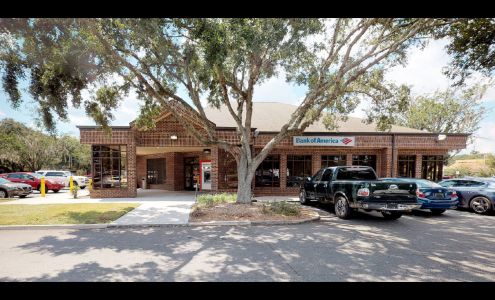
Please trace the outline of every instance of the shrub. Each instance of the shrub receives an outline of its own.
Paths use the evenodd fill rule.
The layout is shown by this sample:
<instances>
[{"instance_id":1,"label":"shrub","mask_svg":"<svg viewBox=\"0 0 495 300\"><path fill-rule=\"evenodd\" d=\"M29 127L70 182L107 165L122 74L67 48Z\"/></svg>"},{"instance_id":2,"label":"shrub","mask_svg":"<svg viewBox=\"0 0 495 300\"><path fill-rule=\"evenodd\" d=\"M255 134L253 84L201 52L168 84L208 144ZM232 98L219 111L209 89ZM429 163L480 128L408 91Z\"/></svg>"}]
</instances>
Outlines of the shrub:
<instances>
[{"instance_id":1,"label":"shrub","mask_svg":"<svg viewBox=\"0 0 495 300\"><path fill-rule=\"evenodd\" d=\"M299 205L295 203L291 203L284 201L272 201L274 202L269 202L265 204L262 204L262 212L266 214L279 214L287 216L298 216L301 214L300 205Z\"/></svg>"},{"instance_id":2,"label":"shrub","mask_svg":"<svg viewBox=\"0 0 495 300\"><path fill-rule=\"evenodd\" d=\"M197 197L197 201L198 205L203 206L211 207L212 206L223 203L231 203L236 202L237 198L237 194L221 193L219 194L208 194L200 195Z\"/></svg>"}]
</instances>

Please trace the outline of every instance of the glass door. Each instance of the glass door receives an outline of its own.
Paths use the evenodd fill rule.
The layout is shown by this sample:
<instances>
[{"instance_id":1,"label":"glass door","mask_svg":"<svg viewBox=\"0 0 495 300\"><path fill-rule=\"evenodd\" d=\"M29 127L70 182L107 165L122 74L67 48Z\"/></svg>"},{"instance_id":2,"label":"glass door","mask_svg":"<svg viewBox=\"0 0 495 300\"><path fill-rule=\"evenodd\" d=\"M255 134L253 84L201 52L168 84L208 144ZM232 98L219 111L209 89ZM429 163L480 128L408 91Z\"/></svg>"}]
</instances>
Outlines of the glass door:
<instances>
[{"instance_id":1,"label":"glass door","mask_svg":"<svg viewBox=\"0 0 495 300\"><path fill-rule=\"evenodd\" d=\"M184 183L184 189L187 190L195 190L195 184L199 184L199 158L197 157L189 157L184 159L184 174L185 178Z\"/></svg>"}]
</instances>

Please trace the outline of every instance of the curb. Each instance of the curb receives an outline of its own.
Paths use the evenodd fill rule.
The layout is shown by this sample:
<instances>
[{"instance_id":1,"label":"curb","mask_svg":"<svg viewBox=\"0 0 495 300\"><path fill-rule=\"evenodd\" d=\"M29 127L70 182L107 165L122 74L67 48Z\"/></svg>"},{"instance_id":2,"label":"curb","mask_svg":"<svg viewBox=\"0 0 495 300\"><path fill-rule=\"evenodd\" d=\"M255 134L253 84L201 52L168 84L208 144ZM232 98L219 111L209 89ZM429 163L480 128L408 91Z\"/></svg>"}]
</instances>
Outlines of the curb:
<instances>
[{"instance_id":1,"label":"curb","mask_svg":"<svg viewBox=\"0 0 495 300\"><path fill-rule=\"evenodd\" d=\"M187 225L192 226L244 226L275 225L288 225L308 223L314 222L320 220L319 214L317 214L310 218L299 220L287 220L265 221L219 221L197 222L191 222Z\"/></svg>"},{"instance_id":2,"label":"curb","mask_svg":"<svg viewBox=\"0 0 495 300\"><path fill-rule=\"evenodd\" d=\"M108 224L61 224L59 225L4 225L0 226L0 230L22 230L43 229L103 229L108 227Z\"/></svg>"},{"instance_id":3,"label":"curb","mask_svg":"<svg viewBox=\"0 0 495 300\"><path fill-rule=\"evenodd\" d=\"M126 228L143 228L162 227L185 227L189 225L187 224L107 224L109 225L105 227L111 229Z\"/></svg>"},{"instance_id":4,"label":"curb","mask_svg":"<svg viewBox=\"0 0 495 300\"><path fill-rule=\"evenodd\" d=\"M249 226L253 223L250 221L208 221L206 222L191 222L187 224L190 226Z\"/></svg>"}]
</instances>

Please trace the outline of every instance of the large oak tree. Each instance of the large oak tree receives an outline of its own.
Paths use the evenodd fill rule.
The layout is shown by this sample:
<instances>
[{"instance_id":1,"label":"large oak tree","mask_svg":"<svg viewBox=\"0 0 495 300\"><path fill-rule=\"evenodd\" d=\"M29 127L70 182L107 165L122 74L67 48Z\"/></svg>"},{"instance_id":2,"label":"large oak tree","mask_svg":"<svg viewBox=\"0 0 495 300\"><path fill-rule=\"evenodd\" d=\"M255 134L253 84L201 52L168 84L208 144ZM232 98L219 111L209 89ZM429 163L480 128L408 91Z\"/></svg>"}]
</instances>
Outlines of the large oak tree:
<instances>
[{"instance_id":1,"label":"large oak tree","mask_svg":"<svg viewBox=\"0 0 495 300\"><path fill-rule=\"evenodd\" d=\"M343 117L356 107L361 97L369 97L379 103L393 97L392 86L383 83L383 71L391 65L404 62L405 51L410 45L420 43L417 34L442 24L442 20L422 19L128 19L1 19L0 24L0 60L3 72L3 85L14 107L21 103L19 81L29 80L29 92L38 104L40 112L46 125L51 129L55 124L54 115L66 120L69 103L77 107L83 105L87 113L98 123L106 127L112 118L112 112L124 95L134 90L143 103L136 125L144 129L153 127L155 118L164 108L172 113L191 134L206 145L216 145L229 152L236 158L238 169L238 202L251 202L251 183L257 167L279 142L291 135L300 134L310 125L324 115L330 129L337 118ZM307 86L307 92L302 102L276 135L257 153L253 153L250 144L252 135L253 93L258 85L282 72L290 83ZM205 104L217 107L225 105L236 124L240 142L232 143L218 138L204 111ZM379 117L380 127L387 128L391 122L387 116ZM92 97L84 100L80 93L90 89ZM180 89L187 91L187 96L181 96Z\"/></svg>"}]
</instances>

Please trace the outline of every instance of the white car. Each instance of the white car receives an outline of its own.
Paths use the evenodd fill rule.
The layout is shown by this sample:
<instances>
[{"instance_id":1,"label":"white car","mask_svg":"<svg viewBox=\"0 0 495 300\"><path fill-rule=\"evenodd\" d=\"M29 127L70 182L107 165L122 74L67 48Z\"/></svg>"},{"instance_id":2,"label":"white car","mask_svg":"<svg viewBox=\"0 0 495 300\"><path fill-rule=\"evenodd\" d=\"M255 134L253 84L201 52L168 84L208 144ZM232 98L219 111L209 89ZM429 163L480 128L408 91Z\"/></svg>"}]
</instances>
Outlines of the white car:
<instances>
[{"instance_id":1,"label":"white car","mask_svg":"<svg viewBox=\"0 0 495 300\"><path fill-rule=\"evenodd\" d=\"M55 178L59 179L63 181L66 187L70 186L69 185L70 176L72 176L74 183L75 186L79 186L82 190L83 189L89 184L89 178L85 176L78 176L74 175L69 171L46 170L40 170L35 172L49 178Z\"/></svg>"}]
</instances>

